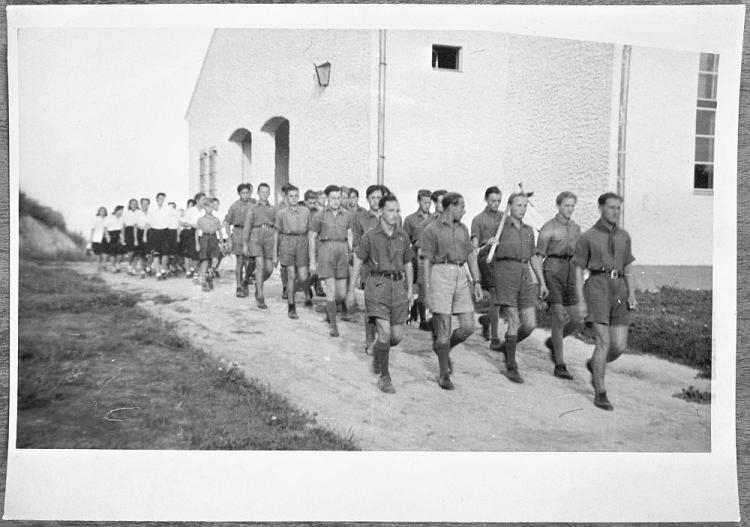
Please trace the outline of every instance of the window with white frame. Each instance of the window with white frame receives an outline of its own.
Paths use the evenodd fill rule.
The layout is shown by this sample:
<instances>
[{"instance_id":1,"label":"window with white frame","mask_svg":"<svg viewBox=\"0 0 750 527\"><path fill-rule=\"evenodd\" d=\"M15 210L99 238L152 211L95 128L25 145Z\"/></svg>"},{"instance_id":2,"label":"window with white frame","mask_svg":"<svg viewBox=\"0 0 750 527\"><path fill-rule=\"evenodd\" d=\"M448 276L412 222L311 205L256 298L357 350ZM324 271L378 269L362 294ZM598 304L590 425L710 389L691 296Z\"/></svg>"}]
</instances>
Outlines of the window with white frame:
<instances>
[{"instance_id":1,"label":"window with white frame","mask_svg":"<svg viewBox=\"0 0 750 527\"><path fill-rule=\"evenodd\" d=\"M701 53L700 58L696 116L695 154L694 175L694 189L713 189L714 171L714 147L717 98L718 66L719 56L715 54Z\"/></svg>"},{"instance_id":2,"label":"window with white frame","mask_svg":"<svg viewBox=\"0 0 750 527\"><path fill-rule=\"evenodd\" d=\"M217 191L217 150L213 148L209 150L208 159L208 196L212 198L216 197Z\"/></svg>"},{"instance_id":3,"label":"window with white frame","mask_svg":"<svg viewBox=\"0 0 750 527\"><path fill-rule=\"evenodd\" d=\"M200 154L199 165L199 191L205 193L207 189L208 173L208 152L203 150Z\"/></svg>"}]
</instances>

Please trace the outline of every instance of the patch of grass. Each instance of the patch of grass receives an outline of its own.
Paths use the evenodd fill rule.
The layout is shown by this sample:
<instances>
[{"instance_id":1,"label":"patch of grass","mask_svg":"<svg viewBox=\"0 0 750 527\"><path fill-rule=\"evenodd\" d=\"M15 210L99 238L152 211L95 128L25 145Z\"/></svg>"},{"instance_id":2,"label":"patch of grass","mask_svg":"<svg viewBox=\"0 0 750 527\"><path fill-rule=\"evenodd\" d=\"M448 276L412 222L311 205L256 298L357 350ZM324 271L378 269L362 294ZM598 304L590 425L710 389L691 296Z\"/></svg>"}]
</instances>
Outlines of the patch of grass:
<instances>
[{"instance_id":1,"label":"patch of grass","mask_svg":"<svg viewBox=\"0 0 750 527\"><path fill-rule=\"evenodd\" d=\"M683 399L689 402L692 402L700 404L711 404L711 391L703 391L691 385L688 389L683 388L681 392L674 394L674 397Z\"/></svg>"},{"instance_id":2,"label":"patch of grass","mask_svg":"<svg viewBox=\"0 0 750 527\"><path fill-rule=\"evenodd\" d=\"M299 409L265 385L245 377L241 371L210 357L176 332L174 327L155 318L137 306L138 296L111 291L99 278L83 276L61 264L22 261L19 286L19 400L17 447L23 448L239 449L352 450L358 447L351 435L343 437L316 423L314 416ZM121 411L111 415L116 421L104 419L112 409L138 407L139 411Z\"/></svg>"},{"instance_id":3,"label":"patch of grass","mask_svg":"<svg viewBox=\"0 0 750 527\"><path fill-rule=\"evenodd\" d=\"M632 312L631 322L628 338L628 348L634 351L651 354L699 369L699 377L711 378L711 347L712 291L695 291L663 286L658 292L637 291L638 308ZM547 309L540 309L537 314L539 327L551 328L551 312ZM584 329L578 336L589 343L593 343L592 336Z\"/></svg>"},{"instance_id":4,"label":"patch of grass","mask_svg":"<svg viewBox=\"0 0 750 527\"><path fill-rule=\"evenodd\" d=\"M170 296L162 294L160 294L153 297L153 302L156 304L168 304L172 303L176 300L170 297Z\"/></svg>"}]
</instances>

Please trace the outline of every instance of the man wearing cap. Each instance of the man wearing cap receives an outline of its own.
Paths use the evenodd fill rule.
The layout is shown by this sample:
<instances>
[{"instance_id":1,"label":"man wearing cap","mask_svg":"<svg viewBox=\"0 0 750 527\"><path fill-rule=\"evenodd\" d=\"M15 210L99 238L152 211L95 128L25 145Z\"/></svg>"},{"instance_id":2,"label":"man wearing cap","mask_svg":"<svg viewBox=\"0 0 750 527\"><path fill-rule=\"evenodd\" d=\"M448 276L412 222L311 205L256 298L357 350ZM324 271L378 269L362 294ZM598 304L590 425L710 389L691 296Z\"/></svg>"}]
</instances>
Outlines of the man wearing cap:
<instances>
[{"instance_id":1,"label":"man wearing cap","mask_svg":"<svg viewBox=\"0 0 750 527\"><path fill-rule=\"evenodd\" d=\"M630 266L635 259L631 251L631 239L628 233L617 226L623 199L617 194L608 191L597 198L601 217L593 227L581 235L578 240L572 262L575 266L578 305L581 318L593 326L596 337L596 343L592 357L586 364L592 375L592 382L595 392L594 405L606 410L612 410L613 406L608 399L604 382L606 363L614 361L626 350L630 311L636 308L635 285ZM590 277L584 282L584 270L589 271Z\"/></svg>"},{"instance_id":2,"label":"man wearing cap","mask_svg":"<svg viewBox=\"0 0 750 527\"><path fill-rule=\"evenodd\" d=\"M404 218L404 230L409 238L414 256L412 261L413 275L413 281L418 287L418 296L412 310L411 318L414 322L418 317L420 322L419 328L423 330L429 330L427 321L425 304L426 298L423 283L423 267L422 263L418 257L419 240L426 224L426 220L430 218L431 198L431 191L426 189L420 189L417 194L418 210Z\"/></svg>"},{"instance_id":3,"label":"man wearing cap","mask_svg":"<svg viewBox=\"0 0 750 527\"><path fill-rule=\"evenodd\" d=\"M566 366L563 351L563 338L576 332L580 326L580 319L578 315L576 290L575 267L571 262L582 229L571 219L577 200L576 194L565 190L556 197L558 212L555 217L545 223L540 230L537 242L537 253L543 259L543 272L549 292L547 303L550 307L553 315L551 336L545 342L555 366L554 376L569 380L573 378Z\"/></svg>"},{"instance_id":4,"label":"man wearing cap","mask_svg":"<svg viewBox=\"0 0 750 527\"><path fill-rule=\"evenodd\" d=\"M249 183L242 183L236 187L239 199L231 205L224 219L224 226L226 235L230 242L232 253L235 257L236 261L235 269L236 287L236 296L240 298L246 297L249 294L247 280L247 276L246 259L243 253L243 235L244 223L249 209L252 205L251 199L252 187Z\"/></svg>"},{"instance_id":5,"label":"man wearing cap","mask_svg":"<svg viewBox=\"0 0 750 527\"><path fill-rule=\"evenodd\" d=\"M389 356L390 348L399 344L404 335L412 289L412 272L411 261L413 256L408 236L397 224L399 206L396 196L391 194L380 199L378 208L381 212L378 224L363 235L355 253L353 274L347 297L353 302L354 292L363 263L369 268L364 291L367 317L373 320L377 327L377 340L374 345L373 360L373 371L379 374L378 388L385 393L395 393L389 371Z\"/></svg>"},{"instance_id":6,"label":"man wearing cap","mask_svg":"<svg viewBox=\"0 0 750 527\"><path fill-rule=\"evenodd\" d=\"M275 209L269 202L270 188L268 184L262 182L258 187L259 202L248 208L243 229L243 254L256 259L255 278L256 291L255 295L257 304L260 309L267 309L264 299L264 282L273 272L275 256L274 251Z\"/></svg>"},{"instance_id":7,"label":"man wearing cap","mask_svg":"<svg viewBox=\"0 0 750 527\"><path fill-rule=\"evenodd\" d=\"M471 225L471 235L474 248L478 250L478 265L482 278L482 288L490 293L491 299L494 291L494 281L493 266L487 263L487 256L496 233L501 221L502 213L499 209L502 197L502 193L497 186L491 186L485 190L484 198L487 205L483 211L473 218ZM490 348L498 351L502 346L498 336L499 306L491 302L489 316L484 315L480 318L483 328L489 326L491 339Z\"/></svg>"},{"instance_id":8,"label":"man wearing cap","mask_svg":"<svg viewBox=\"0 0 750 527\"><path fill-rule=\"evenodd\" d=\"M506 377L514 383L523 383L516 360L516 345L531 334L536 325L536 304L539 297L543 299L547 297L548 292L542 271L541 260L536 252L533 228L522 222L528 205L528 197L524 192L511 194L508 201L509 212L494 254L494 268L495 280L494 303L499 306L508 323L504 344L495 350L504 352L506 360ZM535 283L534 275L539 284Z\"/></svg>"},{"instance_id":9,"label":"man wearing cap","mask_svg":"<svg viewBox=\"0 0 750 527\"><path fill-rule=\"evenodd\" d=\"M477 300L481 299L482 295L476 256L472 246L468 229L460 222L465 212L464 198L459 193L449 192L442 196L442 212L439 218L429 223L425 228L420 239L420 256L424 262L425 283L427 290L428 305L433 315L433 348L438 357L440 371L438 383L441 388L448 390L454 389L450 376L452 369L450 359L450 350L458 344L466 340L474 331L474 309L473 296ZM459 327L451 332L452 315L458 316ZM464 265L467 262L471 276L467 275Z\"/></svg>"}]
</instances>

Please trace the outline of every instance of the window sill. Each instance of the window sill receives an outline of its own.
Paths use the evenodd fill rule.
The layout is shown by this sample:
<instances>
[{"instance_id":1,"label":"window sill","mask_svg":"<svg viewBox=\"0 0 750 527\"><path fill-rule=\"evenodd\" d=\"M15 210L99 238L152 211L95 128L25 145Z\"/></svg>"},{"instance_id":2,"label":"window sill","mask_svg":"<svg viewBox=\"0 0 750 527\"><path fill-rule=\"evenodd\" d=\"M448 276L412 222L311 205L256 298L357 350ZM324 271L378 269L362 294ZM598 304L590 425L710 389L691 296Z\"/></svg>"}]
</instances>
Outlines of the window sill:
<instances>
[{"instance_id":1,"label":"window sill","mask_svg":"<svg viewBox=\"0 0 750 527\"><path fill-rule=\"evenodd\" d=\"M711 189L694 189L694 195L699 196L713 196L715 190Z\"/></svg>"}]
</instances>

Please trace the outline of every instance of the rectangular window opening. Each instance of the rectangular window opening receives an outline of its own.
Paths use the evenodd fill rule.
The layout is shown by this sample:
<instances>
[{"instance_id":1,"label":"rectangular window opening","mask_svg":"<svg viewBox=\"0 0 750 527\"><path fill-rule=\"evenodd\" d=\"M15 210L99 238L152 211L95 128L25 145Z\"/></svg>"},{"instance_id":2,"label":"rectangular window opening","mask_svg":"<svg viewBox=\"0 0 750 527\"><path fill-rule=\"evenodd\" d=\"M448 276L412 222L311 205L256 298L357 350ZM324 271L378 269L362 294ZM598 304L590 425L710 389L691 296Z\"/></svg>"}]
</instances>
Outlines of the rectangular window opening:
<instances>
[{"instance_id":1,"label":"rectangular window opening","mask_svg":"<svg viewBox=\"0 0 750 527\"><path fill-rule=\"evenodd\" d=\"M693 185L695 190L713 190L713 183L715 125L717 101L718 71L719 56L714 54L700 53L696 110L694 173Z\"/></svg>"},{"instance_id":2,"label":"rectangular window opening","mask_svg":"<svg viewBox=\"0 0 750 527\"><path fill-rule=\"evenodd\" d=\"M438 45L432 45L432 65L433 69L449 70L460 71L461 47Z\"/></svg>"}]
</instances>

